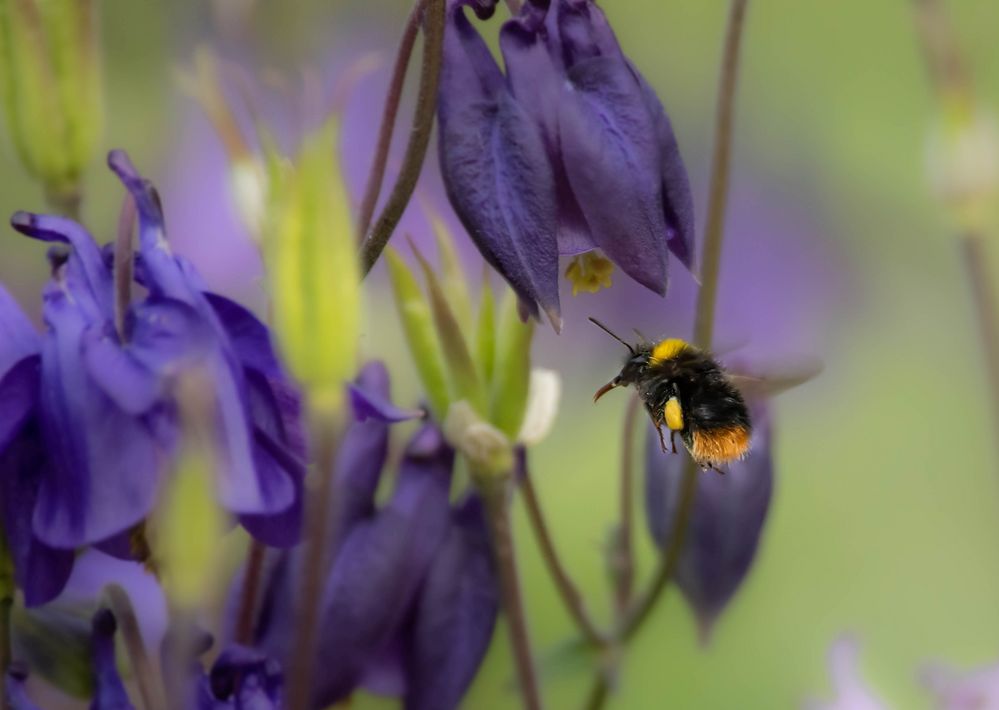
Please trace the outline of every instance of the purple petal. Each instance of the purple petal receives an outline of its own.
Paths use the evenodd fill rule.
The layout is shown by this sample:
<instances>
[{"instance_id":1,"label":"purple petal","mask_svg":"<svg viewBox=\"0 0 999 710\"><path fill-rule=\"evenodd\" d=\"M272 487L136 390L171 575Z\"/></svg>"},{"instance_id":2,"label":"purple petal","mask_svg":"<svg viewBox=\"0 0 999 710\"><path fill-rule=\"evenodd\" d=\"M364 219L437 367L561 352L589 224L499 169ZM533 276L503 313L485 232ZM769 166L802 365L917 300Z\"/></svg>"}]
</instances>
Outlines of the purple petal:
<instances>
[{"instance_id":1,"label":"purple petal","mask_svg":"<svg viewBox=\"0 0 999 710\"><path fill-rule=\"evenodd\" d=\"M480 502L477 497L470 497L460 509L452 511L450 528L427 576L415 611L408 657L407 692L405 702L406 710L446 710L457 708L480 667L490 643L499 609L498 585L494 570L492 553Z\"/></svg>"},{"instance_id":2,"label":"purple petal","mask_svg":"<svg viewBox=\"0 0 999 710\"><path fill-rule=\"evenodd\" d=\"M91 639L95 679L95 693L90 710L133 710L134 706L131 704L116 666L114 637L117 627L117 623L111 611L107 609L100 609L93 618Z\"/></svg>"},{"instance_id":3,"label":"purple petal","mask_svg":"<svg viewBox=\"0 0 999 710\"><path fill-rule=\"evenodd\" d=\"M426 413L422 410L403 409L394 405L389 399L382 397L351 382L348 386L348 394L355 419L359 422L364 422L370 419L387 423L396 423L413 419L422 418Z\"/></svg>"},{"instance_id":4,"label":"purple petal","mask_svg":"<svg viewBox=\"0 0 999 710\"><path fill-rule=\"evenodd\" d=\"M282 707L283 687L283 675L277 662L260 651L239 645L229 645L218 657L209 675L209 683L212 695L218 702L210 707L220 710L224 708L238 708L242 710L277 710Z\"/></svg>"},{"instance_id":5,"label":"purple petal","mask_svg":"<svg viewBox=\"0 0 999 710\"><path fill-rule=\"evenodd\" d=\"M665 220L668 232L667 245L669 249L689 271L694 269L695 249L694 204L688 176L670 120L655 92L636 68L630 67L640 85L643 97L655 125L659 146L660 167Z\"/></svg>"},{"instance_id":6,"label":"purple petal","mask_svg":"<svg viewBox=\"0 0 999 710\"><path fill-rule=\"evenodd\" d=\"M266 326L247 309L234 301L213 293L203 293L206 299L218 317L235 350L238 359L244 367L258 371L270 377L286 377L276 356L270 334Z\"/></svg>"},{"instance_id":7,"label":"purple petal","mask_svg":"<svg viewBox=\"0 0 999 710\"><path fill-rule=\"evenodd\" d=\"M41 215L25 212L16 212L11 219L12 226L21 233L41 241L68 244L73 248L67 263L67 281L76 294L93 300L99 312L108 314L112 313L112 275L103 258L101 250L92 237L81 225L67 218L51 215Z\"/></svg>"},{"instance_id":8,"label":"purple petal","mask_svg":"<svg viewBox=\"0 0 999 710\"><path fill-rule=\"evenodd\" d=\"M656 130L639 87L623 60L598 57L578 63L569 70L567 83L563 86L559 110L559 128L561 156L572 192L589 226L594 241L625 273L654 292L664 295L667 287L667 233L662 202L659 149Z\"/></svg>"},{"instance_id":9,"label":"purple petal","mask_svg":"<svg viewBox=\"0 0 999 710\"><path fill-rule=\"evenodd\" d=\"M80 364L82 339L88 325L67 298L51 293L46 309L51 330L43 344L40 410L43 434L49 443L50 471L41 484L34 520L35 533L49 545L70 549L107 538L138 523L150 510L163 464L162 453L149 429L143 421L125 413L94 383Z\"/></svg>"},{"instance_id":10,"label":"purple petal","mask_svg":"<svg viewBox=\"0 0 999 710\"><path fill-rule=\"evenodd\" d=\"M30 355L37 353L40 347L39 337L30 321L7 291L0 285L0 377L18 362Z\"/></svg>"},{"instance_id":11,"label":"purple petal","mask_svg":"<svg viewBox=\"0 0 999 710\"><path fill-rule=\"evenodd\" d=\"M429 424L414 437L400 470L398 484L389 504L372 519L358 524L346 539L327 583L323 605L320 657L339 660L316 681L315 702L325 706L345 697L360 680L364 669L389 640L403 619L447 530L449 488L454 455L444 442L439 432Z\"/></svg>"},{"instance_id":12,"label":"purple petal","mask_svg":"<svg viewBox=\"0 0 999 710\"><path fill-rule=\"evenodd\" d=\"M5 371L0 373L0 452L21 429L25 423L34 413L38 398L38 390L40 378L40 355L31 355L14 364Z\"/></svg>"},{"instance_id":13,"label":"purple petal","mask_svg":"<svg viewBox=\"0 0 999 710\"><path fill-rule=\"evenodd\" d=\"M3 687L10 710L42 710L28 696L26 686L28 675L28 670L26 666L15 662L7 670Z\"/></svg>"},{"instance_id":14,"label":"purple petal","mask_svg":"<svg viewBox=\"0 0 999 710\"><path fill-rule=\"evenodd\" d=\"M461 7L451 10L444 43L444 58L438 107L440 164L450 202L485 259L504 276L530 312L536 315L540 304L557 328L560 324L558 292L558 251L556 241L556 208L554 179L540 132L506 88L503 78L481 37L465 17Z\"/></svg>"},{"instance_id":15,"label":"purple petal","mask_svg":"<svg viewBox=\"0 0 999 710\"><path fill-rule=\"evenodd\" d=\"M772 493L773 465L771 454L771 427L766 413L759 409L754 414L754 432L751 451L747 458L726 465L724 475L713 472L699 472L693 510L676 574L676 582L698 617L703 631L707 631L743 582L753 562L767 514ZM650 425L646 443L646 496L647 518L652 536L662 550L668 546L674 523L683 471L689 457L685 450L676 455L662 453L657 435Z\"/></svg>"},{"instance_id":16,"label":"purple petal","mask_svg":"<svg viewBox=\"0 0 999 710\"><path fill-rule=\"evenodd\" d=\"M64 588L72 570L75 554L73 550L60 550L49 547L36 538L32 530L32 518L38 494L39 485L45 469L44 448L37 423L33 419L23 423L11 439L0 450L0 518L13 561L17 586L23 591L25 603L28 607L43 604L55 598ZM0 386L0 398L4 397L4 390Z\"/></svg>"}]
</instances>

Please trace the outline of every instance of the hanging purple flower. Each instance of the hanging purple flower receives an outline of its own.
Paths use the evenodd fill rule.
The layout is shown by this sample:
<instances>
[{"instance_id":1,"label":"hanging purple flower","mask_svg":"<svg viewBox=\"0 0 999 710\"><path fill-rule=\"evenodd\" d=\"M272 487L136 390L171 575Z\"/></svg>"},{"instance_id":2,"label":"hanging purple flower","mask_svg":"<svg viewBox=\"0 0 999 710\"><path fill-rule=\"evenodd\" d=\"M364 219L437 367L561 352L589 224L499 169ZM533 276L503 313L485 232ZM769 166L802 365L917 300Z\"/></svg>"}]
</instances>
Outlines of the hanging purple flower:
<instances>
[{"instance_id":1,"label":"hanging purple flower","mask_svg":"<svg viewBox=\"0 0 999 710\"><path fill-rule=\"evenodd\" d=\"M218 438L218 493L221 503L267 544L285 546L296 543L300 530L304 442L298 419L298 397L279 366L266 328L242 307L206 292L192 267L171 253L165 237L162 212L154 188L137 174L123 152L111 152L109 162L136 202L140 219L140 242L135 275L148 294L128 307L122 334L115 329L111 268L87 231L69 219L20 212L11 219L14 227L30 237L67 246L53 252L53 278L45 290L44 311L47 332L42 342L38 411L47 460L33 515L33 531L49 546L64 549L117 540L150 512L162 475L169 470L179 434L172 384L182 369L196 365L213 376Z\"/></svg>"},{"instance_id":2,"label":"hanging purple flower","mask_svg":"<svg viewBox=\"0 0 999 710\"><path fill-rule=\"evenodd\" d=\"M702 636L706 640L716 620L744 580L753 562L769 508L772 493L773 473L771 424L764 407L758 403L753 409L754 430L749 456L724 466L724 474L699 471L693 507L674 580L697 616ZM646 442L646 517L654 541L663 550L668 548L678 509L680 486L690 456L685 451L675 454L663 454L655 428L651 427Z\"/></svg>"},{"instance_id":3,"label":"hanging purple flower","mask_svg":"<svg viewBox=\"0 0 999 710\"><path fill-rule=\"evenodd\" d=\"M520 15L504 24L499 38L507 73L505 78L462 10L463 1L450 2L439 103L441 169L452 205L487 260L502 273L534 314L539 303L558 328L557 255L575 256L566 273L577 290L596 290L609 282L610 265L597 253L601 251L633 279L660 295L666 294L668 250L690 269L693 256L693 204L686 171L667 115L652 89L622 52L603 12L590 0L525 3Z\"/></svg>"},{"instance_id":4,"label":"hanging purple flower","mask_svg":"<svg viewBox=\"0 0 999 710\"><path fill-rule=\"evenodd\" d=\"M328 662L313 691L317 707L335 703L362 685L380 693L405 697L406 708L455 708L474 677L489 644L498 611L497 587L479 499L473 497L452 509L449 499L454 454L435 425L426 423L411 439L399 468L394 493L385 505L377 509L373 501L387 453L389 423L414 414L390 404L388 373L380 363L368 363L350 390L356 418L342 441L337 463L334 496L334 548L323 595L319 655ZM290 552L270 560L253 641L273 658L289 656L294 632L290 626L301 572L298 552Z\"/></svg>"}]
</instances>

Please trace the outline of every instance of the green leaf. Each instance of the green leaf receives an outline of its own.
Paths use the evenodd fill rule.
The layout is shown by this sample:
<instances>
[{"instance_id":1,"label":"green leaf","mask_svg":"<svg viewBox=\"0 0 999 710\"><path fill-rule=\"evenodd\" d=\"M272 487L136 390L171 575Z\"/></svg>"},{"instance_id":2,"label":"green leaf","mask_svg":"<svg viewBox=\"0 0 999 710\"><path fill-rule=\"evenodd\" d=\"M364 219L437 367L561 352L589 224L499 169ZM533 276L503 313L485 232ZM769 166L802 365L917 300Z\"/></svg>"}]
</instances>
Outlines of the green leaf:
<instances>
[{"instance_id":1,"label":"green leaf","mask_svg":"<svg viewBox=\"0 0 999 710\"><path fill-rule=\"evenodd\" d=\"M428 208L428 215L435 235L440 265L440 284L450 303L456 318L463 329L471 329L472 319L471 296L463 267L457 252L453 234L437 213Z\"/></svg>"},{"instance_id":2,"label":"green leaf","mask_svg":"<svg viewBox=\"0 0 999 710\"><path fill-rule=\"evenodd\" d=\"M429 264L413 244L413 249L424 273L429 297L431 312L452 385L454 401L465 400L483 417L487 411L485 390L480 380L459 323L451 307L437 278Z\"/></svg>"},{"instance_id":3,"label":"green leaf","mask_svg":"<svg viewBox=\"0 0 999 710\"><path fill-rule=\"evenodd\" d=\"M443 421L451 401L444 364L436 336L429 305L412 272L397 251L389 247L384 253L397 309L410 352L426 393L431 410L438 423Z\"/></svg>"},{"instance_id":4,"label":"green leaf","mask_svg":"<svg viewBox=\"0 0 999 710\"><path fill-rule=\"evenodd\" d=\"M493 292L488 276L488 271L483 275L476 335L476 359L483 381L488 387L492 382L495 370L496 348L496 338L495 305Z\"/></svg>"},{"instance_id":5,"label":"green leaf","mask_svg":"<svg viewBox=\"0 0 999 710\"><path fill-rule=\"evenodd\" d=\"M530 352L534 329L533 321L522 322L517 311L516 297L512 291L508 291L503 304L499 327L496 369L492 390L490 421L513 440L518 435L524 416L528 396L530 375Z\"/></svg>"}]
</instances>

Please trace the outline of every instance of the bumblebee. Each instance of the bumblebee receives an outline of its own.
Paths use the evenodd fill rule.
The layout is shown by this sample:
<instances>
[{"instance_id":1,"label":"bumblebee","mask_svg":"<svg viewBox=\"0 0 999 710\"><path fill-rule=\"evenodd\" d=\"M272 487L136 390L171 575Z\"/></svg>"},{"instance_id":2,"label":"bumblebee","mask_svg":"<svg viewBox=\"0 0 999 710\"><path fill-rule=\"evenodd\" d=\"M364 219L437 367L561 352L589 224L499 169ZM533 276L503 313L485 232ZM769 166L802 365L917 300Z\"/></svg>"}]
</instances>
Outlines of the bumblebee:
<instances>
[{"instance_id":1,"label":"bumblebee","mask_svg":"<svg viewBox=\"0 0 999 710\"><path fill-rule=\"evenodd\" d=\"M732 378L708 353L680 339L667 339L654 343L643 341L633 346L622 339L597 320L590 318L592 322L627 347L630 353L620 373L595 393L594 402L615 387L634 385L659 435L663 453L667 451L663 427L669 430L672 453L677 451L674 437L678 434L694 461L704 469L717 469L720 465L745 457L749 450L752 431L750 414L742 395Z\"/></svg>"}]
</instances>

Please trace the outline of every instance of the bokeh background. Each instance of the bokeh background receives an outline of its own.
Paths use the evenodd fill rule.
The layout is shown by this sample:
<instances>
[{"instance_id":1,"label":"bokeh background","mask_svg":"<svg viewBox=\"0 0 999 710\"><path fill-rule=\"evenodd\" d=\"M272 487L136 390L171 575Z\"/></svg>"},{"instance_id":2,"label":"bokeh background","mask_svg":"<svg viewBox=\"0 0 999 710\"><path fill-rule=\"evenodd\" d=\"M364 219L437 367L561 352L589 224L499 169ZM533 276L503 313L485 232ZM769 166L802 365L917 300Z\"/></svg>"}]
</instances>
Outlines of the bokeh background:
<instances>
[{"instance_id":1,"label":"bokeh background","mask_svg":"<svg viewBox=\"0 0 999 710\"><path fill-rule=\"evenodd\" d=\"M999 662L999 461L971 295L952 226L930 193L925 148L935 109L908 2L762 0L750 3L737 112L733 180L721 287L718 343L736 358L766 367L822 359L822 376L777 400L776 495L755 567L704 649L680 596L672 590L628 650L612 708L777 708L828 695L827 649L844 632L861 639L863 675L879 697L896 708L930 707L918 673L931 660L966 669ZM249 0L155 3L102 0L108 126L103 145L127 148L143 171L160 185L174 248L193 259L210 285L261 310L259 265L230 199L221 145L198 107L179 91L175 73L191 64L194 49L206 43L260 86L259 107L291 140L318 95L320 107L350 66L365 56L379 61L345 100L344 158L356 195L366 170L395 42L409 7L403 0L256 2ZM560 552L599 616L610 610L604 550L615 515L624 395L590 405L591 395L618 368L619 347L584 321L595 314L625 334L634 326L652 335L688 335L695 284L678 266L666 303L619 279L609 292L563 298L567 326L561 336L539 329L535 359L564 376L564 399L555 431L533 454L534 477ZM606 0L602 3L626 51L657 89L671 115L691 176L702 227L716 82L727 3L717 0ZM586 693L596 659L573 647L573 634L518 506L515 519L530 619L550 708L576 707ZM988 0L951 0L954 25L983 100L999 105L999 4ZM376 271L369 283L363 353L389 361L403 402L420 397L382 274ZM42 247L1 228L0 279L37 317L40 287L48 274ZM472 709L518 706L503 625L466 705ZM121 194L116 179L96 160L86 179L84 219L95 234L111 239ZM8 143L0 151L0 213L44 209L41 192L22 171ZM403 229L429 244L427 211L436 208L451 222L432 157ZM639 560L644 574L654 565L643 526ZM392 707L388 702L362 695L354 708ZM470 247L464 251L473 281L483 272ZM999 274L999 245L993 240L991 269ZM496 19L482 28L494 40Z\"/></svg>"}]
</instances>

